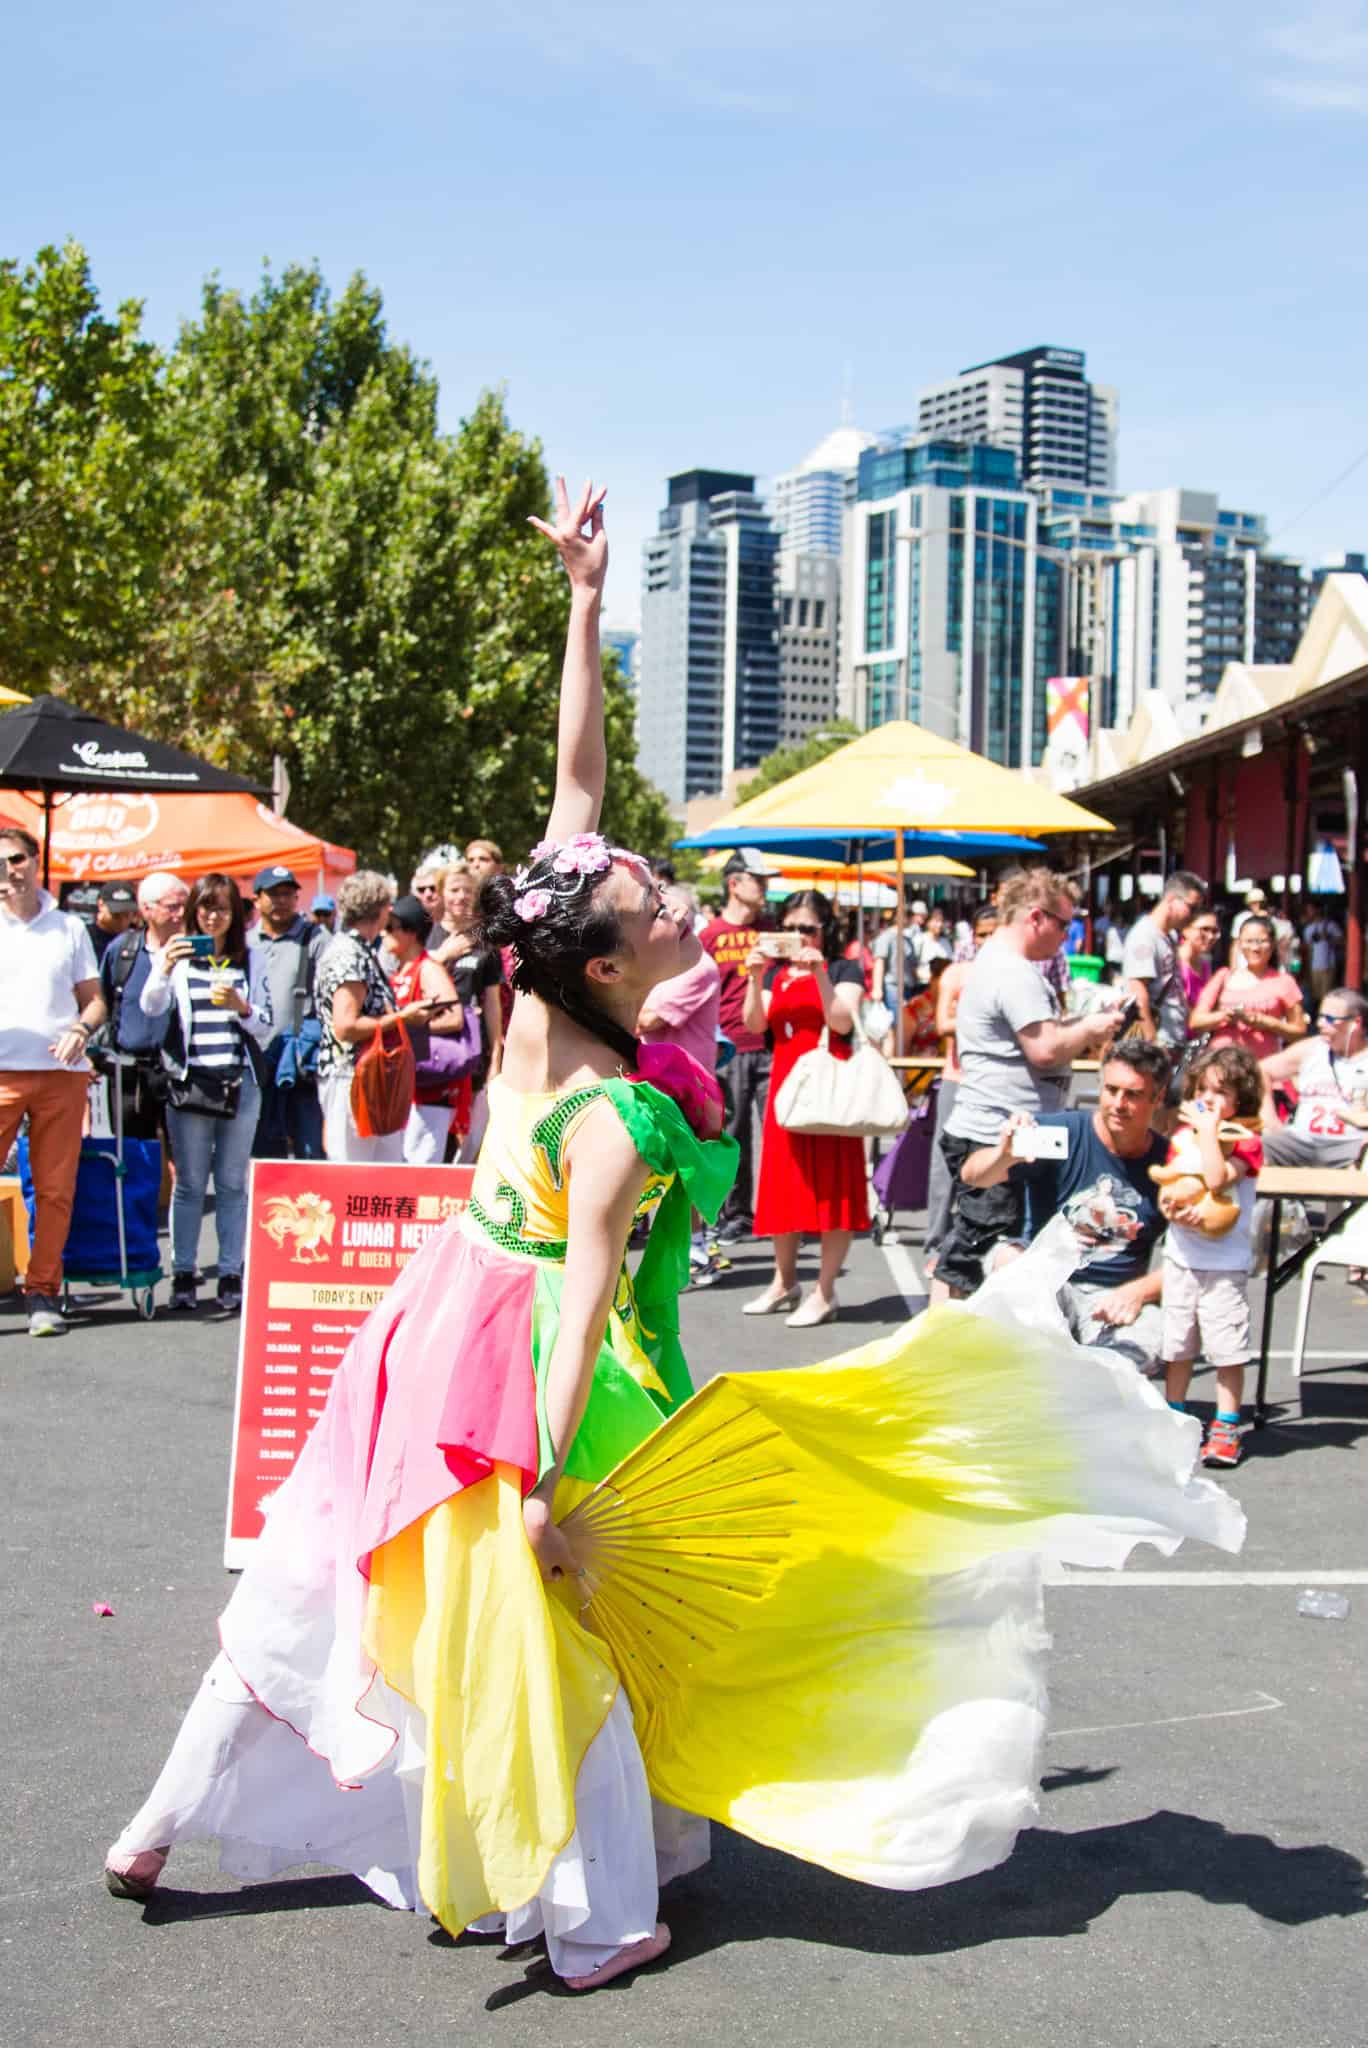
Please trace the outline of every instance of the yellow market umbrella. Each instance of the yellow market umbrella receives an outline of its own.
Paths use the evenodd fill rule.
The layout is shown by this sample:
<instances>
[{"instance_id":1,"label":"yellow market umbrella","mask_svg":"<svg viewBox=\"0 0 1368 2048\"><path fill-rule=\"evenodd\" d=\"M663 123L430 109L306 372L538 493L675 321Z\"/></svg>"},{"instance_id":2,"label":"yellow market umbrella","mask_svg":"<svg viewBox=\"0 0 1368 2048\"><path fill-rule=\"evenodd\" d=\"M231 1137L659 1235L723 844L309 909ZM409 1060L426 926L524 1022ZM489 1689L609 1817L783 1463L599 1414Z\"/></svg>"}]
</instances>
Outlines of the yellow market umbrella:
<instances>
[{"instance_id":1,"label":"yellow market umbrella","mask_svg":"<svg viewBox=\"0 0 1368 2048\"><path fill-rule=\"evenodd\" d=\"M0 706L10 706L30 702L31 700L27 695L0 684Z\"/></svg>"},{"instance_id":2,"label":"yellow market umbrella","mask_svg":"<svg viewBox=\"0 0 1368 2048\"><path fill-rule=\"evenodd\" d=\"M862 879L885 882L891 889L896 887L898 870L895 861L875 861L859 865L835 863L801 856L789 856L779 849L767 854L767 863L781 876L796 880L824 878L839 884L854 884ZM910 857L904 861L904 875L926 879L975 879L976 871L971 866L943 855ZM719 849L705 857L702 866L711 873L720 870L731 856L727 849Z\"/></svg>"},{"instance_id":3,"label":"yellow market umbrella","mask_svg":"<svg viewBox=\"0 0 1368 2048\"><path fill-rule=\"evenodd\" d=\"M910 830L1040 835L1055 832L1109 832L1109 822L1015 770L1007 769L909 721L893 721L866 732L813 765L747 801L709 828L712 834L732 833L738 846L763 828L801 828L855 837L894 834L898 875L904 874L903 834ZM904 924L904 893L900 886L897 898L899 972ZM902 1050L902 1009L898 1008L898 1050Z\"/></svg>"},{"instance_id":4,"label":"yellow market umbrella","mask_svg":"<svg viewBox=\"0 0 1368 2048\"><path fill-rule=\"evenodd\" d=\"M710 832L735 831L735 844L745 844L748 831L762 826L796 828L858 836L918 829L930 832L968 831L1034 835L1055 832L1105 832L1113 829L1108 822L1048 788L907 721L894 721L870 730L817 763L743 803L711 827Z\"/></svg>"}]
</instances>

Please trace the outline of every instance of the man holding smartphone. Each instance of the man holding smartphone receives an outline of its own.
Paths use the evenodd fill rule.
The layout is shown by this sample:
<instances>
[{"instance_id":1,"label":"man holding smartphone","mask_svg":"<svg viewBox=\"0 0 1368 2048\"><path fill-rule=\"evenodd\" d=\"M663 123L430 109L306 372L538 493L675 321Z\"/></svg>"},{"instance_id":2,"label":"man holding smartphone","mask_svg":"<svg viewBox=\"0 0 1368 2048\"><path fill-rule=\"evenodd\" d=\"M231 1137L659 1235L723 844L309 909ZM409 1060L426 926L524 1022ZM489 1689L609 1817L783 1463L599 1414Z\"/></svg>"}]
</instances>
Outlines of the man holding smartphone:
<instances>
[{"instance_id":1,"label":"man holding smartphone","mask_svg":"<svg viewBox=\"0 0 1368 2048\"><path fill-rule=\"evenodd\" d=\"M956 1100L940 1142L951 1178L951 1214L932 1285L933 1302L969 1294L982 1282L985 1258L1000 1241L1023 1241L1025 1190L1005 1178L975 1186L961 1176L967 1156L997 1141L1005 1113L1036 1117L1063 1107L1073 1059L1097 1053L1117 1032L1118 1013L1101 1011L1066 1020L1040 968L1054 957L1075 910L1075 894L1067 880L1042 866L1018 871L1001 887L999 927L969 967L955 1019L961 1078Z\"/></svg>"},{"instance_id":2,"label":"man holding smartphone","mask_svg":"<svg viewBox=\"0 0 1368 2048\"><path fill-rule=\"evenodd\" d=\"M1018 1250L1061 1212L1089 1250L1070 1281L1068 1311L1079 1341L1123 1351L1141 1371L1157 1365L1162 1354L1161 1269L1150 1270L1152 1249L1165 1224L1149 1169L1165 1160L1168 1142L1152 1128L1170 1080L1170 1059L1162 1047L1134 1035L1113 1048L1103 1061L1097 1110L1009 1115L995 1143L969 1154L961 1168L965 1185L982 1191L1013 1184L1026 1194L1025 1226Z\"/></svg>"}]
</instances>

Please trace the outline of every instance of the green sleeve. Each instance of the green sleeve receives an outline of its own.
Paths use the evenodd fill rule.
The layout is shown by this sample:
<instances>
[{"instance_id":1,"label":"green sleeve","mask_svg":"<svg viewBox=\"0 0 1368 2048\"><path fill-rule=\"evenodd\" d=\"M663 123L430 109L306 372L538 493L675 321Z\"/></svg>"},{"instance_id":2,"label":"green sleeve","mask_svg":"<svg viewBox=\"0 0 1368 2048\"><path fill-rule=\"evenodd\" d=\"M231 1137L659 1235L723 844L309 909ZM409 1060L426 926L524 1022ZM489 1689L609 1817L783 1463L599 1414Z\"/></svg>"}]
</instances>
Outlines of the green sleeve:
<instances>
[{"instance_id":1,"label":"green sleeve","mask_svg":"<svg viewBox=\"0 0 1368 2048\"><path fill-rule=\"evenodd\" d=\"M678 1337L678 1297L688 1283L692 1207L713 1221L736 1177L740 1148L728 1133L711 1140L699 1140L674 1100L649 1084L614 1080L605 1083L605 1090L640 1155L653 1172L671 1179L652 1223L648 1243L635 1276L635 1291L643 1332L650 1331L648 1345L674 1400L686 1398L692 1387Z\"/></svg>"}]
</instances>

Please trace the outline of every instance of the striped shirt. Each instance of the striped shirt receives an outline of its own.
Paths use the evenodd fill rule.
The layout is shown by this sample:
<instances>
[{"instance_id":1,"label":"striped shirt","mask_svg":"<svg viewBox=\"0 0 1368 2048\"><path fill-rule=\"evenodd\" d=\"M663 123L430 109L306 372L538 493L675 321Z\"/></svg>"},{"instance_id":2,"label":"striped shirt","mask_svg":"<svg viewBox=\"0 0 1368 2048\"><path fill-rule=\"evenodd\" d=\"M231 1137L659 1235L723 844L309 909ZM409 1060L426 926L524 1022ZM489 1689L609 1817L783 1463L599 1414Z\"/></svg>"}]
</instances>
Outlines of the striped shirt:
<instances>
[{"instance_id":1,"label":"striped shirt","mask_svg":"<svg viewBox=\"0 0 1368 2048\"><path fill-rule=\"evenodd\" d=\"M197 959L184 964L190 1004L190 1030L186 1056L188 1064L210 1068L235 1070L241 1065L243 1057L243 1037L239 1013L232 1006L215 1004L211 995L215 982L223 978L244 1001L249 997L248 977L244 969L236 966L216 969Z\"/></svg>"}]
</instances>

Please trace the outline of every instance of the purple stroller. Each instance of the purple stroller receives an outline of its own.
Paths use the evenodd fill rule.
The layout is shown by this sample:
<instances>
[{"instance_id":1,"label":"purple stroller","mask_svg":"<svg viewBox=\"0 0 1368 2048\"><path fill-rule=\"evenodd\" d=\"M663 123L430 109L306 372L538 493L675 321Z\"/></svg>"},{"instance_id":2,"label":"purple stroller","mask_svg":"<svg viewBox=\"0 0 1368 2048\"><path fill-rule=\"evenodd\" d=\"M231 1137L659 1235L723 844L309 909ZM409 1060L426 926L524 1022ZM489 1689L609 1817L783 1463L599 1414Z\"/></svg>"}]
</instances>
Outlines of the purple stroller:
<instances>
[{"instance_id":1,"label":"purple stroller","mask_svg":"<svg viewBox=\"0 0 1368 2048\"><path fill-rule=\"evenodd\" d=\"M934 1134L937 1085L930 1088L911 1102L909 1124L877 1162L871 1177L877 1204L870 1226L874 1243L881 1244L899 1209L916 1210L926 1207Z\"/></svg>"}]
</instances>

